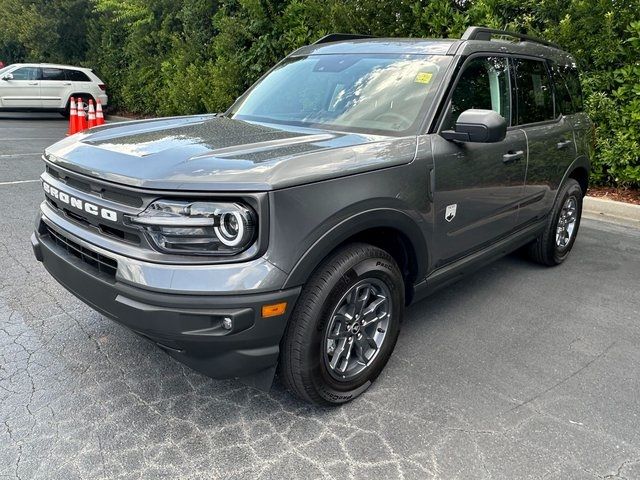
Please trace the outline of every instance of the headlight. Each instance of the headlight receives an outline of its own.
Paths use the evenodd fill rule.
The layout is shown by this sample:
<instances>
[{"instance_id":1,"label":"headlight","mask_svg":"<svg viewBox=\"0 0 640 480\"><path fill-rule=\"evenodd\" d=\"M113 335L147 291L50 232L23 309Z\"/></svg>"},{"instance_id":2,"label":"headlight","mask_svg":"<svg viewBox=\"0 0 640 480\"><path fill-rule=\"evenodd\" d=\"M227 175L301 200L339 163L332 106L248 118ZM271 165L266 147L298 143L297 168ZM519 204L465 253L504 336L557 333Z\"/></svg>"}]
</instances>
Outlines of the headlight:
<instances>
[{"instance_id":1,"label":"headlight","mask_svg":"<svg viewBox=\"0 0 640 480\"><path fill-rule=\"evenodd\" d=\"M168 200L158 200L149 205L147 209L137 216L128 216L128 220L144 230L160 250L169 253L205 255L231 255L239 253L251 245L255 238L257 224L254 212L250 208L238 203L172 201Z\"/></svg>"}]
</instances>

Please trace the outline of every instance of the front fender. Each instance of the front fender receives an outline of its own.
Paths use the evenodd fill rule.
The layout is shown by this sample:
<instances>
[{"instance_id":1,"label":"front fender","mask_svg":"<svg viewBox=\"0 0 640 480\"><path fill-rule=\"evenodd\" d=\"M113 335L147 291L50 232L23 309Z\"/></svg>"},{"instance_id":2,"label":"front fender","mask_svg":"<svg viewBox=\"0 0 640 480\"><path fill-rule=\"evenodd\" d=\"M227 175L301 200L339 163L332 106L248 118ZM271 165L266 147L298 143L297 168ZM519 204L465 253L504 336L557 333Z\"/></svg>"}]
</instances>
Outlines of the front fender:
<instances>
[{"instance_id":1,"label":"front fender","mask_svg":"<svg viewBox=\"0 0 640 480\"><path fill-rule=\"evenodd\" d=\"M389 208L377 208L358 213L342 221L331 228L318 238L296 263L287 278L283 287L284 289L304 284L319 264L339 245L361 232L374 228L389 228L400 232L410 244L417 263L417 279L425 277L428 263L428 254L425 237L418 223L409 215L401 211Z\"/></svg>"}]
</instances>

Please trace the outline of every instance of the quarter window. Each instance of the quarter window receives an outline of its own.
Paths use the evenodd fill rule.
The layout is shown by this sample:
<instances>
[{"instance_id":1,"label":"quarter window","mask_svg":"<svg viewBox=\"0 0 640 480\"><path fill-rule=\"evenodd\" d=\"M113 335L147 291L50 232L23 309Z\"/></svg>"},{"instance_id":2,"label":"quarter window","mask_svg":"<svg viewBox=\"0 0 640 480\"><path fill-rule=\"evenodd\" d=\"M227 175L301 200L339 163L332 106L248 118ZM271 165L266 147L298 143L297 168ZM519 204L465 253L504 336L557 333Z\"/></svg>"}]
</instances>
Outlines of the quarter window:
<instances>
[{"instance_id":1,"label":"quarter window","mask_svg":"<svg viewBox=\"0 0 640 480\"><path fill-rule=\"evenodd\" d=\"M38 80L39 76L38 67L23 67L11 72L13 76L13 80Z\"/></svg>"},{"instance_id":2,"label":"quarter window","mask_svg":"<svg viewBox=\"0 0 640 480\"><path fill-rule=\"evenodd\" d=\"M90 82L90 80L86 74L81 71L75 70L67 70L66 73L67 80L71 81L82 82Z\"/></svg>"},{"instance_id":3,"label":"quarter window","mask_svg":"<svg viewBox=\"0 0 640 480\"><path fill-rule=\"evenodd\" d=\"M576 67L572 64L560 65L553 62L552 67L554 78L554 84L556 88L556 98L562 113L566 115L579 112L583 110L583 102L580 82Z\"/></svg>"},{"instance_id":4,"label":"quarter window","mask_svg":"<svg viewBox=\"0 0 640 480\"><path fill-rule=\"evenodd\" d=\"M583 99L581 85L577 69L575 66L571 65L564 68L562 71L571 95L575 110L579 112L584 110Z\"/></svg>"},{"instance_id":5,"label":"quarter window","mask_svg":"<svg viewBox=\"0 0 640 480\"><path fill-rule=\"evenodd\" d=\"M554 119L554 112L553 97L550 80L547 68L545 63L541 61L524 59L514 59L514 68L516 80L517 102L517 124L529 124Z\"/></svg>"},{"instance_id":6,"label":"quarter window","mask_svg":"<svg viewBox=\"0 0 640 480\"><path fill-rule=\"evenodd\" d=\"M451 105L448 116L444 123L444 129L453 128L460 114L467 109L481 109L494 110L509 121L511 108L510 95L510 82L507 59L500 57L484 57L472 59L465 67L452 94Z\"/></svg>"}]
</instances>

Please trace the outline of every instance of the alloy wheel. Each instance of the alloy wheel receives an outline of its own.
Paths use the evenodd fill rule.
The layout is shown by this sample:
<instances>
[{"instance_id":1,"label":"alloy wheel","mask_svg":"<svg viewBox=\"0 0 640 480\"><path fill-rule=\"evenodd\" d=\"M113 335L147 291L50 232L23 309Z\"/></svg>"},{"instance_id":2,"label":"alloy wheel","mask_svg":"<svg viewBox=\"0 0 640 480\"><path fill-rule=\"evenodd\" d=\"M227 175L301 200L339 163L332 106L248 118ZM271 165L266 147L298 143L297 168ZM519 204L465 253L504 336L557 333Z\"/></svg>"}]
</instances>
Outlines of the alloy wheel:
<instances>
[{"instance_id":1,"label":"alloy wheel","mask_svg":"<svg viewBox=\"0 0 640 480\"><path fill-rule=\"evenodd\" d=\"M352 286L342 297L333 311L326 331L323 343L324 357L325 364L331 376L340 381L349 381L369 367L377 356L386 338L392 307L390 290L382 280L374 278L369 278L361 281Z\"/></svg>"},{"instance_id":2,"label":"alloy wheel","mask_svg":"<svg viewBox=\"0 0 640 480\"><path fill-rule=\"evenodd\" d=\"M573 196L569 196L565 202L561 210L556 229L556 246L560 249L566 248L569 244L574 234L577 221L577 207L578 203L576 198Z\"/></svg>"}]
</instances>

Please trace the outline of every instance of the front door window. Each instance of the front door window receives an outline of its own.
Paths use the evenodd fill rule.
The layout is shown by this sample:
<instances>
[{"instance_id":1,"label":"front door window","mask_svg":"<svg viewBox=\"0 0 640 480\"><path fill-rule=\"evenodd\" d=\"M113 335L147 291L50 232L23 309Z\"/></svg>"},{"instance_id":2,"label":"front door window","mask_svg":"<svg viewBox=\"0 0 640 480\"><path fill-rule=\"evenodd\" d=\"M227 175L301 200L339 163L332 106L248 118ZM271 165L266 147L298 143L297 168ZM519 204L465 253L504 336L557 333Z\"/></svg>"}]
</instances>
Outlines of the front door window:
<instances>
[{"instance_id":1,"label":"front door window","mask_svg":"<svg viewBox=\"0 0 640 480\"><path fill-rule=\"evenodd\" d=\"M37 67L23 67L11 72L13 76L13 80L20 80L33 81L38 80L39 74Z\"/></svg>"},{"instance_id":2,"label":"front door window","mask_svg":"<svg viewBox=\"0 0 640 480\"><path fill-rule=\"evenodd\" d=\"M467 109L479 109L494 110L502 116L509 122L511 109L510 92L510 79L507 60L501 57L481 57L470 61L459 79L452 96L450 112L444 129L452 129L460 114Z\"/></svg>"}]
</instances>

